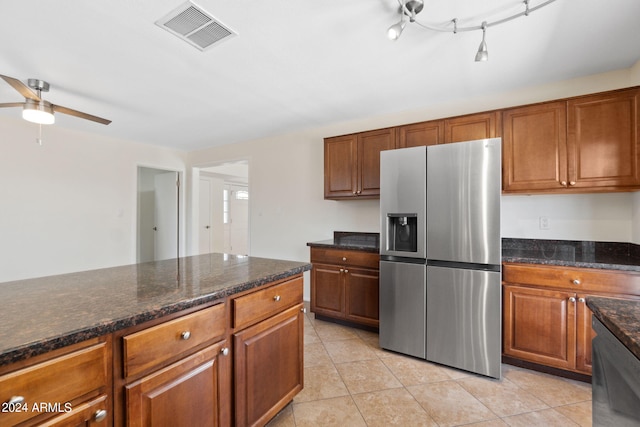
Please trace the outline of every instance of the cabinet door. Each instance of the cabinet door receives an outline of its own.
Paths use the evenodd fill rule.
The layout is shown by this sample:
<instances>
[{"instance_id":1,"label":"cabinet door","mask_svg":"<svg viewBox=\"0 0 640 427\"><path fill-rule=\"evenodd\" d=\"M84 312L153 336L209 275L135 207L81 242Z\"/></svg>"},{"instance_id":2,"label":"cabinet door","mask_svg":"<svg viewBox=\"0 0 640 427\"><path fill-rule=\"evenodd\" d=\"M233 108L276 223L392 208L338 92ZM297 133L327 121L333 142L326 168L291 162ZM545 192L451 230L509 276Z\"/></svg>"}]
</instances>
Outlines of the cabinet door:
<instances>
[{"instance_id":1,"label":"cabinet door","mask_svg":"<svg viewBox=\"0 0 640 427\"><path fill-rule=\"evenodd\" d=\"M336 265L314 264L311 273L311 311L318 314L334 317L343 318L345 309L345 290L343 274L344 268Z\"/></svg>"},{"instance_id":2,"label":"cabinet door","mask_svg":"<svg viewBox=\"0 0 640 427\"><path fill-rule=\"evenodd\" d=\"M402 148L434 145L444 143L444 120L435 120L397 127L398 148Z\"/></svg>"},{"instance_id":3,"label":"cabinet door","mask_svg":"<svg viewBox=\"0 0 640 427\"><path fill-rule=\"evenodd\" d=\"M640 90L632 89L572 99L568 103L568 126L569 172L570 186L574 188L640 186L640 179L638 143L638 130L639 122L638 101Z\"/></svg>"},{"instance_id":4,"label":"cabinet door","mask_svg":"<svg viewBox=\"0 0 640 427\"><path fill-rule=\"evenodd\" d=\"M354 197L357 190L357 167L356 163L357 159L357 135L347 135L338 137L326 138L324 142L324 198L333 198Z\"/></svg>"},{"instance_id":5,"label":"cabinet door","mask_svg":"<svg viewBox=\"0 0 640 427\"><path fill-rule=\"evenodd\" d=\"M380 151L395 149L395 128L389 128L380 130L365 132L358 134L358 155L358 188L356 192L358 196L380 196Z\"/></svg>"},{"instance_id":6,"label":"cabinet door","mask_svg":"<svg viewBox=\"0 0 640 427\"><path fill-rule=\"evenodd\" d=\"M489 112L451 118L444 121L445 129L444 142L448 143L490 138L499 136L499 125L500 115L496 112Z\"/></svg>"},{"instance_id":7,"label":"cabinet door","mask_svg":"<svg viewBox=\"0 0 640 427\"><path fill-rule=\"evenodd\" d=\"M587 295L579 294L578 298L576 318L577 329L576 333L577 337L576 341L576 368L577 370L590 375L592 371L592 340L596 335L596 334L592 327L592 312L587 306L586 301Z\"/></svg>"},{"instance_id":8,"label":"cabinet door","mask_svg":"<svg viewBox=\"0 0 640 427\"><path fill-rule=\"evenodd\" d=\"M299 304L273 317L263 321L234 335L235 367L235 407L236 425L245 426L264 425L293 399L303 386L303 304Z\"/></svg>"},{"instance_id":9,"label":"cabinet door","mask_svg":"<svg viewBox=\"0 0 640 427\"><path fill-rule=\"evenodd\" d=\"M345 267L346 316L347 319L363 324L378 327L379 323L379 270L374 270Z\"/></svg>"},{"instance_id":10,"label":"cabinet door","mask_svg":"<svg viewBox=\"0 0 640 427\"><path fill-rule=\"evenodd\" d=\"M533 362L565 369L571 369L575 367L576 332L575 319L576 313L575 293L515 286L505 284L503 288L504 292L503 351L506 355Z\"/></svg>"},{"instance_id":11,"label":"cabinet door","mask_svg":"<svg viewBox=\"0 0 640 427\"><path fill-rule=\"evenodd\" d=\"M181 427L230 425L230 394L228 376L230 372L230 358L222 353L227 341L223 341L198 352L126 386L127 416L128 426L154 426Z\"/></svg>"},{"instance_id":12,"label":"cabinet door","mask_svg":"<svg viewBox=\"0 0 640 427\"><path fill-rule=\"evenodd\" d=\"M561 190L567 185L566 106L566 102L555 102L504 110L502 114L503 162L503 191L508 192L524 192L540 190Z\"/></svg>"},{"instance_id":13,"label":"cabinet door","mask_svg":"<svg viewBox=\"0 0 640 427\"><path fill-rule=\"evenodd\" d=\"M592 341L596 334L592 327L592 311L587 307L586 300L589 296L599 296L609 298L631 299L636 300L640 299L638 296L629 295L607 294L596 294L592 293L588 294L577 294L577 312L576 316L577 332L576 369L587 374L592 374Z\"/></svg>"}]
</instances>

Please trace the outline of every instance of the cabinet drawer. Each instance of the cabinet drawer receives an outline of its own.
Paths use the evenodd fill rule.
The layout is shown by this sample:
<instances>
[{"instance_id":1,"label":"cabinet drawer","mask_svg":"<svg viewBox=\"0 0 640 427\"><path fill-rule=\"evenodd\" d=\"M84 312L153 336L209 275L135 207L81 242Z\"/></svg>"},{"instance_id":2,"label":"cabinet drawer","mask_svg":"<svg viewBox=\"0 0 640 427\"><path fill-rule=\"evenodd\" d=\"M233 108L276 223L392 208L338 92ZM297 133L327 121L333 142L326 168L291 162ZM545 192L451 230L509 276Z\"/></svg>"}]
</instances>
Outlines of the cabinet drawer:
<instances>
[{"instance_id":1,"label":"cabinet drawer","mask_svg":"<svg viewBox=\"0 0 640 427\"><path fill-rule=\"evenodd\" d=\"M65 404L107 386L108 382L108 372L107 359L108 351L107 344L102 342L80 350L4 375L0 379L0 400L3 410L0 414L0 425L14 425L43 413L33 409L33 405L51 404L54 410L65 411ZM21 412L14 411L17 407L8 408L8 402L12 399L18 398L23 402L20 406Z\"/></svg>"},{"instance_id":2,"label":"cabinet drawer","mask_svg":"<svg viewBox=\"0 0 640 427\"><path fill-rule=\"evenodd\" d=\"M73 407L73 409L61 415L42 424L38 424L39 427L52 427L75 426L107 426L111 416L111 410L107 395L102 395L97 398L79 405Z\"/></svg>"},{"instance_id":3,"label":"cabinet drawer","mask_svg":"<svg viewBox=\"0 0 640 427\"><path fill-rule=\"evenodd\" d=\"M311 263L321 263L339 265L359 266L377 269L379 268L379 254L375 253L349 250L311 248Z\"/></svg>"},{"instance_id":4,"label":"cabinet drawer","mask_svg":"<svg viewBox=\"0 0 640 427\"><path fill-rule=\"evenodd\" d=\"M633 295L640 295L640 273L634 272L554 266L546 266L519 264L505 264L503 270L503 280L509 283L524 284L537 286L558 288L575 292L598 292Z\"/></svg>"},{"instance_id":5,"label":"cabinet drawer","mask_svg":"<svg viewBox=\"0 0 640 427\"><path fill-rule=\"evenodd\" d=\"M234 321L234 328L241 329L249 325L273 315L291 306L302 302L303 296L303 280L301 276L274 286L269 287L233 300L234 313L233 317Z\"/></svg>"},{"instance_id":6,"label":"cabinet drawer","mask_svg":"<svg viewBox=\"0 0 640 427\"><path fill-rule=\"evenodd\" d=\"M218 305L163 323L123 337L124 365L124 371L125 377L133 376L165 362L169 359L185 353L208 341L224 335L225 331L225 304Z\"/></svg>"}]
</instances>

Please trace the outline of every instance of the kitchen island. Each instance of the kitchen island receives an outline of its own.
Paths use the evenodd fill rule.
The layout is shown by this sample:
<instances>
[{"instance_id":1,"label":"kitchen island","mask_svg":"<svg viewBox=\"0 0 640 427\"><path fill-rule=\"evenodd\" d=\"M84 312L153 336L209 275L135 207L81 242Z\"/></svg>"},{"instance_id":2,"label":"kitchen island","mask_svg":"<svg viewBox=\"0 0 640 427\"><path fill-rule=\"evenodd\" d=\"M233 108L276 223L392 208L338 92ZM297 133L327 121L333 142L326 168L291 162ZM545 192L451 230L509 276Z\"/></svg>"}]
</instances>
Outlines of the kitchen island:
<instances>
[{"instance_id":1,"label":"kitchen island","mask_svg":"<svg viewBox=\"0 0 640 427\"><path fill-rule=\"evenodd\" d=\"M221 254L203 255L4 283L0 284L0 300L4 302L0 317L0 401L4 405L0 417L0 425L13 425L27 420L48 421L61 419L60 423L106 420L104 425L119 424L141 425L156 416L164 416L162 406L177 415L188 399L178 399L196 385L204 397L194 399L207 405L206 410L194 411L192 422L217 418L222 425L234 422L239 425L267 421L302 388L302 273L312 267L308 263ZM247 366L264 351L271 351L289 366L277 366L289 376L278 391L281 396L260 397L261 408L254 407L251 394L261 381L273 381L266 366ZM175 407L156 399L156 406L143 406L142 401L153 402L156 394L175 402ZM187 378L194 378L200 383L190 383ZM235 416L231 412L233 398Z\"/></svg>"}]
</instances>

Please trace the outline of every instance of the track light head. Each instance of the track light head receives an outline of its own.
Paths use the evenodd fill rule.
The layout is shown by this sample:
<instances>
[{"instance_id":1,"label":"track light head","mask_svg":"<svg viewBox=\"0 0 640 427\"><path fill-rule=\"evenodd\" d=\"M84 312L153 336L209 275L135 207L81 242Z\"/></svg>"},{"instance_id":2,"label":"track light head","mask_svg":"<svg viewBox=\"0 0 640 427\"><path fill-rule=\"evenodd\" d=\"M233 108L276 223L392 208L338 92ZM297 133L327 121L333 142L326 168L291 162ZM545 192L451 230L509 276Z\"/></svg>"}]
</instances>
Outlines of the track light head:
<instances>
[{"instance_id":1,"label":"track light head","mask_svg":"<svg viewBox=\"0 0 640 427\"><path fill-rule=\"evenodd\" d=\"M483 62L488 61L488 52L487 45L485 39L487 23L486 22L486 21L482 23L482 27L483 35L482 41L478 49L475 59L476 62Z\"/></svg>"},{"instance_id":2,"label":"track light head","mask_svg":"<svg viewBox=\"0 0 640 427\"><path fill-rule=\"evenodd\" d=\"M388 28L387 35L390 40L396 40L399 38L403 31L406 25L406 21L402 20L401 21L395 24Z\"/></svg>"}]
</instances>

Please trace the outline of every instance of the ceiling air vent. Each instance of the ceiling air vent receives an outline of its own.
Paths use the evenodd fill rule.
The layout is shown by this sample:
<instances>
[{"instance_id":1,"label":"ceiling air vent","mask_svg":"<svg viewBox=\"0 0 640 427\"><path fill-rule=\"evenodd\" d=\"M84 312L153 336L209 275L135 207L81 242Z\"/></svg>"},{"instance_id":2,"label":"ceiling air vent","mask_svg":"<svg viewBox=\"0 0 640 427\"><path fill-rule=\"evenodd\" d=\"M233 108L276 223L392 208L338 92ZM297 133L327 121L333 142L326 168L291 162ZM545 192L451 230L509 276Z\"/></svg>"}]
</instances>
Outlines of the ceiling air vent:
<instances>
[{"instance_id":1,"label":"ceiling air vent","mask_svg":"<svg viewBox=\"0 0 640 427\"><path fill-rule=\"evenodd\" d=\"M156 25L160 26L201 51L205 51L221 41L228 39L238 34L192 2L188 1L177 8L156 22Z\"/></svg>"}]
</instances>

